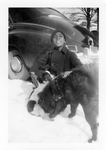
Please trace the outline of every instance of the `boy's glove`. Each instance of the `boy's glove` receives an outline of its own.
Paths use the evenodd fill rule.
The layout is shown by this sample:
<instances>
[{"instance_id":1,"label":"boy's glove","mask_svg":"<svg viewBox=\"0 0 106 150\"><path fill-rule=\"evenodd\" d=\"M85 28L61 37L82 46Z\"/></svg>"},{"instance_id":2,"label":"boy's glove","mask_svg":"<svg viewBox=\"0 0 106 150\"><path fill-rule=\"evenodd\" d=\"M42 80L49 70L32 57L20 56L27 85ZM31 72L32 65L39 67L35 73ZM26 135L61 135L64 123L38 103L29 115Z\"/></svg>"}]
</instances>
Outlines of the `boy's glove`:
<instances>
[{"instance_id":1,"label":"boy's glove","mask_svg":"<svg viewBox=\"0 0 106 150\"><path fill-rule=\"evenodd\" d=\"M45 72L43 76L44 80L47 81L51 81L52 79L49 73L47 72Z\"/></svg>"},{"instance_id":2,"label":"boy's glove","mask_svg":"<svg viewBox=\"0 0 106 150\"><path fill-rule=\"evenodd\" d=\"M41 76L40 74L38 77L38 81L41 83L43 83L45 81L51 81L52 80L50 74L46 73L48 72L43 72Z\"/></svg>"}]
</instances>

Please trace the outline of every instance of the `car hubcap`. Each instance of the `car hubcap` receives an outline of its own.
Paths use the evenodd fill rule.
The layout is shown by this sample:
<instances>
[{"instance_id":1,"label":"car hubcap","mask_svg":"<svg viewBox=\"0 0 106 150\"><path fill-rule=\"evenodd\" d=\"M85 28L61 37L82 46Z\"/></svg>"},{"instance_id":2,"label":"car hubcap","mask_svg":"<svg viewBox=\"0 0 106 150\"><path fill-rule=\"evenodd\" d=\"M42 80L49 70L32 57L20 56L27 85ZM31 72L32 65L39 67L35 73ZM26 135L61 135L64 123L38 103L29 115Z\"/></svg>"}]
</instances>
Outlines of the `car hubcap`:
<instances>
[{"instance_id":1,"label":"car hubcap","mask_svg":"<svg viewBox=\"0 0 106 150\"><path fill-rule=\"evenodd\" d=\"M15 73L19 73L20 72L22 68L20 60L16 57L13 57L10 64L11 68Z\"/></svg>"}]
</instances>

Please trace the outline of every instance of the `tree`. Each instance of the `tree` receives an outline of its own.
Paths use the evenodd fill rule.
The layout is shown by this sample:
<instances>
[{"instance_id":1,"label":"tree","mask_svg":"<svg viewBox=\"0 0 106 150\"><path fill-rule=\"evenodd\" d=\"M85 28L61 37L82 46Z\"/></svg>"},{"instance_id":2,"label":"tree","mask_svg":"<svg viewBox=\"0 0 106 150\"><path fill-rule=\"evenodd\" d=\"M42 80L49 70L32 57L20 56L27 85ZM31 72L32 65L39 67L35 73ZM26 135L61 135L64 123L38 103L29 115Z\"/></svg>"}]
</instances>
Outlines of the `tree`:
<instances>
[{"instance_id":1,"label":"tree","mask_svg":"<svg viewBox=\"0 0 106 150\"><path fill-rule=\"evenodd\" d=\"M98 32L99 30L99 8L86 8L88 7L81 8L77 7L73 8L69 7L71 8L67 8L63 7L65 8L58 8L56 9L65 15L65 16L71 20L72 20L72 22L76 23L88 29L89 30L93 30L91 29L93 26L97 27Z\"/></svg>"},{"instance_id":2,"label":"tree","mask_svg":"<svg viewBox=\"0 0 106 150\"><path fill-rule=\"evenodd\" d=\"M99 33L99 8L96 9L97 17L97 30Z\"/></svg>"},{"instance_id":3,"label":"tree","mask_svg":"<svg viewBox=\"0 0 106 150\"><path fill-rule=\"evenodd\" d=\"M92 19L95 15L97 12L97 19L99 19L99 8L79 8L82 12L86 19L87 23L86 27L89 31L90 30L91 22ZM97 23L98 24L99 24L98 20Z\"/></svg>"}]
</instances>

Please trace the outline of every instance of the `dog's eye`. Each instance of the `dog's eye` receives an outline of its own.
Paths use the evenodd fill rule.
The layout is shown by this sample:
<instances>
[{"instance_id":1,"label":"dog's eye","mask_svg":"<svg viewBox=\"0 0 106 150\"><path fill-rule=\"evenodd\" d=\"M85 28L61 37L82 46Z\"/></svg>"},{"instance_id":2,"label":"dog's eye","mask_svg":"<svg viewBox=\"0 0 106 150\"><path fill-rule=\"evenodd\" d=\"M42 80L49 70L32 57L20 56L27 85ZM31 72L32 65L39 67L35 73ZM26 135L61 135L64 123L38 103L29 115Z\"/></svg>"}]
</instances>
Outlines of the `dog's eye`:
<instances>
[{"instance_id":1,"label":"dog's eye","mask_svg":"<svg viewBox=\"0 0 106 150\"><path fill-rule=\"evenodd\" d=\"M39 102L43 101L41 100L43 99L39 99Z\"/></svg>"}]
</instances>

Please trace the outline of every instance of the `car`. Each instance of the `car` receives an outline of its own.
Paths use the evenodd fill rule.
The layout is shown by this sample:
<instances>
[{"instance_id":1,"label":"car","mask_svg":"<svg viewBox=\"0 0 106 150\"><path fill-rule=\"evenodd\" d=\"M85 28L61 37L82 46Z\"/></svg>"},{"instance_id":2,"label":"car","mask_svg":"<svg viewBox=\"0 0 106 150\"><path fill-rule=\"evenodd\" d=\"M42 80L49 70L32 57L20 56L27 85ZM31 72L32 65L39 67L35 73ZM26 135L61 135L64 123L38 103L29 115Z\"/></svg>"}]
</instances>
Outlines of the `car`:
<instances>
[{"instance_id":1,"label":"car","mask_svg":"<svg viewBox=\"0 0 106 150\"><path fill-rule=\"evenodd\" d=\"M9 37L8 50L8 75L9 79L18 79L27 80L29 77L29 71L35 61L41 57L45 52L49 50L53 47L50 40L51 35L54 31L54 30L58 29L64 32L66 36L67 40L66 44L69 49L78 53L83 51L85 47L89 47L89 43L88 40L89 36L98 46L97 40L93 34L89 31L81 26L77 25L72 22L66 17L63 14L52 8L45 8L47 7L41 8L40 7L34 8L25 8L27 7L22 8L12 7L13 8L9 8L8 14L9 22L9 32L8 39Z\"/></svg>"}]
</instances>

